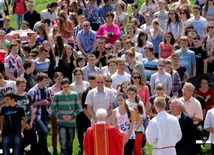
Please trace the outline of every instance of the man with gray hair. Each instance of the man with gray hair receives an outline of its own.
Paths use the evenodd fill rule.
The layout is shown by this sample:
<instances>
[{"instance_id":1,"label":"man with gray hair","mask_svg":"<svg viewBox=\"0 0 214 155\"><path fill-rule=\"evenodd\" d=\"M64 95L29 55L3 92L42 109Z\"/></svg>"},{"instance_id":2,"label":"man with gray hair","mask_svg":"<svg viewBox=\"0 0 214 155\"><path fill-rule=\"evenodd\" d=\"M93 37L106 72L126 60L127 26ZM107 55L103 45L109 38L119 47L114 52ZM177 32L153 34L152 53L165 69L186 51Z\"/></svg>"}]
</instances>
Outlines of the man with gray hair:
<instances>
[{"instance_id":1,"label":"man with gray hair","mask_svg":"<svg viewBox=\"0 0 214 155\"><path fill-rule=\"evenodd\" d=\"M201 105L199 101L194 97L193 96L194 90L195 92L195 87L190 83L189 82L185 82L185 83L182 90L183 94L183 97L179 98L183 104L184 107L188 115L190 115L193 119L194 124L195 128L195 135L191 145L191 149L190 150L191 154L200 154L200 145L196 145L195 140L200 139L202 139L203 135L202 136L203 128L203 127L201 123L203 119L203 114Z\"/></svg>"},{"instance_id":2,"label":"man with gray hair","mask_svg":"<svg viewBox=\"0 0 214 155\"><path fill-rule=\"evenodd\" d=\"M193 138L192 139L194 132L194 126L192 117L185 113L184 109L183 108L183 104L179 99L175 97L176 98L172 98L169 102L169 106L171 111L171 114L175 116L178 120L181 128L182 136L181 140L176 144L176 151L177 155L189 155L190 148L190 144Z\"/></svg>"},{"instance_id":3,"label":"man with gray hair","mask_svg":"<svg viewBox=\"0 0 214 155\"><path fill-rule=\"evenodd\" d=\"M162 97L156 97L154 101L154 105L157 112L158 112L157 116L156 116L150 121L148 125L145 133L147 138L148 143L152 145L153 147L152 155L176 155L175 144L181 139L182 135L181 131L180 126L177 119L173 116L167 113L165 110L166 103L164 98Z\"/></svg>"},{"instance_id":4,"label":"man with gray hair","mask_svg":"<svg viewBox=\"0 0 214 155\"><path fill-rule=\"evenodd\" d=\"M84 154L91 155L123 155L124 147L124 143L125 139L124 132L117 129L117 127L113 126L112 126L106 122L106 120L108 115L106 110L102 108L101 108L96 111L96 120L97 120L96 124L94 124L89 128L88 128L84 138Z\"/></svg>"}]
</instances>

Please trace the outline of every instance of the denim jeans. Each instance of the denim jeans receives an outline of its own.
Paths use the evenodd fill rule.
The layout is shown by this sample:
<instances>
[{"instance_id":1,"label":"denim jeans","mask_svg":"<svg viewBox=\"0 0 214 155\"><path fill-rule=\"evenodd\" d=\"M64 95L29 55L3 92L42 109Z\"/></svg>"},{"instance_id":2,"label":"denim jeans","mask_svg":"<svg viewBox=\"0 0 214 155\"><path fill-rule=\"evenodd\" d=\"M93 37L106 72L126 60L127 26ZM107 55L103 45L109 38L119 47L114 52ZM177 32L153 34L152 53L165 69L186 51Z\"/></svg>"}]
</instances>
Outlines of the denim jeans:
<instances>
[{"instance_id":1,"label":"denim jeans","mask_svg":"<svg viewBox=\"0 0 214 155\"><path fill-rule=\"evenodd\" d=\"M2 141L3 155L10 155L10 149L11 145L10 145L12 142L13 146L12 144L13 148L13 155L20 155L21 153L21 146L22 140L21 136L13 135L9 136L3 136Z\"/></svg>"},{"instance_id":2,"label":"denim jeans","mask_svg":"<svg viewBox=\"0 0 214 155\"><path fill-rule=\"evenodd\" d=\"M61 152L60 155L72 155L73 142L74 138L75 131L75 127L67 127L60 125L58 125L59 139L60 144L61 148Z\"/></svg>"},{"instance_id":3,"label":"denim jeans","mask_svg":"<svg viewBox=\"0 0 214 155\"><path fill-rule=\"evenodd\" d=\"M39 152L42 154L44 154L48 152L47 142L48 128L48 124L50 117L49 115L42 115L40 120L36 120L35 123L36 126L38 131L39 139L38 148L39 146Z\"/></svg>"},{"instance_id":4,"label":"denim jeans","mask_svg":"<svg viewBox=\"0 0 214 155\"><path fill-rule=\"evenodd\" d=\"M14 16L16 23L16 27L18 31L20 28L21 22L22 22L24 18L24 14L14 14Z\"/></svg>"}]
</instances>

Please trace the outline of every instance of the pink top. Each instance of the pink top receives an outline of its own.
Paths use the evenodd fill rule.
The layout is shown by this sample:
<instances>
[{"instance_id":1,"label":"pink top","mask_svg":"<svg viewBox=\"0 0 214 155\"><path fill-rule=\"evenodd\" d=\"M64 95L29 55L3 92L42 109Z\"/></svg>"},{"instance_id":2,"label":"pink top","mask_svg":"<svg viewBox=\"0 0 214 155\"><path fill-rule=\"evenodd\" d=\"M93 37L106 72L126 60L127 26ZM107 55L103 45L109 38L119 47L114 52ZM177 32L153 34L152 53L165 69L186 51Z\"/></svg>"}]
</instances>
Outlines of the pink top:
<instances>
[{"instance_id":1,"label":"pink top","mask_svg":"<svg viewBox=\"0 0 214 155\"><path fill-rule=\"evenodd\" d=\"M172 46L174 46L170 44L166 44L162 42L159 44L159 47L161 50L162 55L161 56L162 58L166 58L170 56L171 56L172 52Z\"/></svg>"},{"instance_id":2,"label":"pink top","mask_svg":"<svg viewBox=\"0 0 214 155\"><path fill-rule=\"evenodd\" d=\"M147 86L145 84L144 87L143 85L139 91L138 89L138 94L141 98L141 99L145 106L148 102L149 100L149 90Z\"/></svg>"},{"instance_id":3,"label":"pink top","mask_svg":"<svg viewBox=\"0 0 214 155\"><path fill-rule=\"evenodd\" d=\"M107 34L107 32L113 32L113 36L110 36L109 39L106 40L106 43L109 43L114 44L115 41L119 39L120 35L120 28L117 26L119 25L113 24L111 26L107 26L107 24L103 24L103 26L102 24L97 32L96 37L97 39L101 37L102 37L102 36Z\"/></svg>"}]
</instances>

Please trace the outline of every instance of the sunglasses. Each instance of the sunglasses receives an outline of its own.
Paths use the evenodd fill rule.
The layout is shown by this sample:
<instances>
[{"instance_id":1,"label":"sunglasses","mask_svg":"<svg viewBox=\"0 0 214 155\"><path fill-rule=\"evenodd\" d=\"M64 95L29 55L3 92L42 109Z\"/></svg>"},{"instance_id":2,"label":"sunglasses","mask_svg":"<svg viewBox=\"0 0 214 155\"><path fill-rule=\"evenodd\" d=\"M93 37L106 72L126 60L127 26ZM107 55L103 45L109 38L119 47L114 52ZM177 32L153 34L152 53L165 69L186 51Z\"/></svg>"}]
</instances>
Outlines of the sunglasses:
<instances>
[{"instance_id":1,"label":"sunglasses","mask_svg":"<svg viewBox=\"0 0 214 155\"><path fill-rule=\"evenodd\" d=\"M105 48L105 50L111 50L111 48Z\"/></svg>"},{"instance_id":2,"label":"sunglasses","mask_svg":"<svg viewBox=\"0 0 214 155\"><path fill-rule=\"evenodd\" d=\"M135 76L131 78L135 79L140 79L140 77L138 76Z\"/></svg>"},{"instance_id":3,"label":"sunglasses","mask_svg":"<svg viewBox=\"0 0 214 155\"><path fill-rule=\"evenodd\" d=\"M54 29L53 31L59 31L55 29Z\"/></svg>"},{"instance_id":4,"label":"sunglasses","mask_svg":"<svg viewBox=\"0 0 214 155\"><path fill-rule=\"evenodd\" d=\"M209 26L208 28L214 28L213 26Z\"/></svg>"},{"instance_id":5,"label":"sunglasses","mask_svg":"<svg viewBox=\"0 0 214 155\"><path fill-rule=\"evenodd\" d=\"M101 83L102 84L105 82L97 82L99 85Z\"/></svg>"},{"instance_id":6,"label":"sunglasses","mask_svg":"<svg viewBox=\"0 0 214 155\"><path fill-rule=\"evenodd\" d=\"M171 13L167 13L171 15L175 13L172 12Z\"/></svg>"},{"instance_id":7,"label":"sunglasses","mask_svg":"<svg viewBox=\"0 0 214 155\"><path fill-rule=\"evenodd\" d=\"M83 25L83 27L89 27L89 25Z\"/></svg>"}]
</instances>

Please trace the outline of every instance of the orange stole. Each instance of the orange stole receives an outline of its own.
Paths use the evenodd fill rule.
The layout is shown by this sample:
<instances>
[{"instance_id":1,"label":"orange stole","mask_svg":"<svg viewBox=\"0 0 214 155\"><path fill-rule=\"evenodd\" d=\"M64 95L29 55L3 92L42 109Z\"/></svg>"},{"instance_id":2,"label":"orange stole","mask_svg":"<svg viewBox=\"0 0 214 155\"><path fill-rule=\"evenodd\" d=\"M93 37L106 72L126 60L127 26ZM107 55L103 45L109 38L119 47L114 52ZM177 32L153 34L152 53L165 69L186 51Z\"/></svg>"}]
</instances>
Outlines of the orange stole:
<instances>
[{"instance_id":1,"label":"orange stole","mask_svg":"<svg viewBox=\"0 0 214 155\"><path fill-rule=\"evenodd\" d=\"M124 141L125 139L124 132L117 129L117 127L109 125L108 123L104 124L94 124L92 127L88 128L84 138L84 150L83 154L86 155L123 155L124 149Z\"/></svg>"},{"instance_id":2,"label":"orange stole","mask_svg":"<svg viewBox=\"0 0 214 155\"><path fill-rule=\"evenodd\" d=\"M95 154L93 155L109 155L108 149L109 151L109 146L108 142L109 144L108 135L109 137L108 133L107 126L106 124L98 124L94 126L94 141L95 139L94 143L95 143L94 145L95 149L94 147L95 152L94 152ZM103 145L100 145L101 144Z\"/></svg>"}]
</instances>

